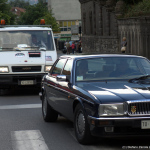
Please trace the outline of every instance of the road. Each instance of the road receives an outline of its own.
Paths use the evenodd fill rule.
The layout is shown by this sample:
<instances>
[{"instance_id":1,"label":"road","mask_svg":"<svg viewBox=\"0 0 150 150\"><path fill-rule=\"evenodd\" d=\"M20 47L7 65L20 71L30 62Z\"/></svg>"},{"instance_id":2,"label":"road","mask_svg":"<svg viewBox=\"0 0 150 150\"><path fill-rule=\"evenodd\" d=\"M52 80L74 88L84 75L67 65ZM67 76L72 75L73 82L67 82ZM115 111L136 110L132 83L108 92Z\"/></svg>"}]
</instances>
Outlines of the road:
<instances>
[{"instance_id":1,"label":"road","mask_svg":"<svg viewBox=\"0 0 150 150\"><path fill-rule=\"evenodd\" d=\"M41 102L38 95L38 91L31 89L16 89L13 93L8 95L0 96L0 134L0 150L119 150L123 149L128 148L128 149L138 147L139 150L141 148L138 146L145 146L150 147L149 139L144 138L139 138L137 139L133 138L127 139L129 138L111 139L99 139L92 145L83 146L78 143L75 138L73 124L68 120L64 118L59 116L58 121L54 123L47 123L43 121L41 110Z\"/></svg>"}]
</instances>

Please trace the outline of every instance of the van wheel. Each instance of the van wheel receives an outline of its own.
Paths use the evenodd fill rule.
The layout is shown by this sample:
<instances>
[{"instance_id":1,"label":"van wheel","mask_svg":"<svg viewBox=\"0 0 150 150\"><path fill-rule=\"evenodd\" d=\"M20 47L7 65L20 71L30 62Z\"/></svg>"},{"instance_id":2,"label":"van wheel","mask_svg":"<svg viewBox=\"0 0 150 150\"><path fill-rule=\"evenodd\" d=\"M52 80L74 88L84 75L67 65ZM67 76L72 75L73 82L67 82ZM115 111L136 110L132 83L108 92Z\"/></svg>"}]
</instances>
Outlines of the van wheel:
<instances>
[{"instance_id":1,"label":"van wheel","mask_svg":"<svg viewBox=\"0 0 150 150\"><path fill-rule=\"evenodd\" d=\"M42 109L43 119L47 122L53 122L57 121L58 115L58 114L49 104L47 100L47 97L45 92L42 99Z\"/></svg>"},{"instance_id":2,"label":"van wheel","mask_svg":"<svg viewBox=\"0 0 150 150\"><path fill-rule=\"evenodd\" d=\"M82 107L80 104L78 104L75 109L74 120L74 125L76 138L80 144L85 144L83 145L90 144L93 142L91 132L90 134L90 129L86 116Z\"/></svg>"}]
</instances>

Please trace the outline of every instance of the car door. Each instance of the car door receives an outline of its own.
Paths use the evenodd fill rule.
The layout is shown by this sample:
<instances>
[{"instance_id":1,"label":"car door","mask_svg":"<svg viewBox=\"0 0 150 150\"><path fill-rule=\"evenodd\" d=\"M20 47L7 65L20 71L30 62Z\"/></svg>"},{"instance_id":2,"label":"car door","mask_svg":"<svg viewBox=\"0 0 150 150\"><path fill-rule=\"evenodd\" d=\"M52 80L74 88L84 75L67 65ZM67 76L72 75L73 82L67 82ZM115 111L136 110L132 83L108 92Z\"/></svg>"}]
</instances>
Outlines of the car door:
<instances>
[{"instance_id":1,"label":"car door","mask_svg":"<svg viewBox=\"0 0 150 150\"><path fill-rule=\"evenodd\" d=\"M46 79L47 81L47 85L45 87L48 100L49 103L54 109L59 111L60 104L58 102L60 101L58 101L61 96L59 91L58 93L59 88L58 87L58 83L56 79L56 76L61 74L63 68L65 64L67 59L65 58L63 59L58 59L58 60L53 67Z\"/></svg>"},{"instance_id":2,"label":"car door","mask_svg":"<svg viewBox=\"0 0 150 150\"><path fill-rule=\"evenodd\" d=\"M58 91L58 95L60 96L57 100L60 106L60 110L63 115L64 116L71 120L73 120L73 101L75 97L75 95L73 94L75 94L73 89L72 88L72 84L68 83L70 82L64 81L59 81L58 84L59 89ZM71 75L73 63L73 59L68 59L65 65L63 70L62 71L62 75L65 75L70 77L70 81L71 79Z\"/></svg>"}]
</instances>

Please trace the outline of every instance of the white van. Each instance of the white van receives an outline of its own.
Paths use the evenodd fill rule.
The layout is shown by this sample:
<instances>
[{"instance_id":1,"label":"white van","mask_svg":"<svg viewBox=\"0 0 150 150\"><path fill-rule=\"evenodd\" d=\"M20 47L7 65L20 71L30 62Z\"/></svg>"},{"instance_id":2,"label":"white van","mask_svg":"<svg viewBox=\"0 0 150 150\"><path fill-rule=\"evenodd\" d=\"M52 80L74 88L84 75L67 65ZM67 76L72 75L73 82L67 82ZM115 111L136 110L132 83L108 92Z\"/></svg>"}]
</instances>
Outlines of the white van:
<instances>
[{"instance_id":1,"label":"white van","mask_svg":"<svg viewBox=\"0 0 150 150\"><path fill-rule=\"evenodd\" d=\"M33 27L30 26L26 27L0 27L0 90L3 89L8 89L15 86L40 86L43 75L47 73L57 58L57 54L53 35L52 30L51 28L47 27Z\"/></svg>"}]
</instances>

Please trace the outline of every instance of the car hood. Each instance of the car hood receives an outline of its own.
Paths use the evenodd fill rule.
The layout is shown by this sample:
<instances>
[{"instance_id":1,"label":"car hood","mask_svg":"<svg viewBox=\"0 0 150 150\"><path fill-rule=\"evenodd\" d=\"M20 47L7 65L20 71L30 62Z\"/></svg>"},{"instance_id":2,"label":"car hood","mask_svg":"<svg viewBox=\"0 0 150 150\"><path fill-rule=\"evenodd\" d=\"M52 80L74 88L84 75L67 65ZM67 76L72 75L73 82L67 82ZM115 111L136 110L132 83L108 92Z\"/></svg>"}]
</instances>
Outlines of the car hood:
<instances>
[{"instance_id":1,"label":"car hood","mask_svg":"<svg viewBox=\"0 0 150 150\"><path fill-rule=\"evenodd\" d=\"M150 93L149 88L150 90L150 85L142 84L138 84L130 83L127 81L109 81L105 82L100 82L84 83L82 84L82 88L84 88L89 94L93 95L96 99L100 101L100 103L101 103L122 102L130 100L130 101L135 100L137 100L150 99Z\"/></svg>"}]
</instances>

